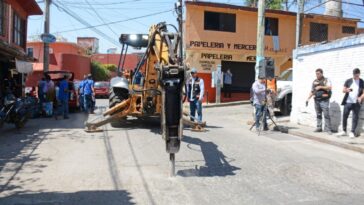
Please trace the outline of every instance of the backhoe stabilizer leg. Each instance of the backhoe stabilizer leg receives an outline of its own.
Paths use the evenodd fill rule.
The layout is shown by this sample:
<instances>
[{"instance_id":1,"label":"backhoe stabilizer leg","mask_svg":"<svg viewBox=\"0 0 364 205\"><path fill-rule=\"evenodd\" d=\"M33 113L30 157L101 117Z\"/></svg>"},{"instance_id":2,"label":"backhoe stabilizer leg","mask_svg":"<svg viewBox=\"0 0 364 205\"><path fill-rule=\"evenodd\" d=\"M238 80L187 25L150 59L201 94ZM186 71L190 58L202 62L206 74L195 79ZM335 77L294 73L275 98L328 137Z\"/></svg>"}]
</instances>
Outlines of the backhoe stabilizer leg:
<instances>
[{"instance_id":1,"label":"backhoe stabilizer leg","mask_svg":"<svg viewBox=\"0 0 364 205\"><path fill-rule=\"evenodd\" d=\"M125 112L118 113L104 119L100 121L96 122L86 122L85 124L86 128L85 131L88 132L100 132L100 130L98 128L109 123L117 120L127 116L128 114L128 113L124 111Z\"/></svg>"}]
</instances>

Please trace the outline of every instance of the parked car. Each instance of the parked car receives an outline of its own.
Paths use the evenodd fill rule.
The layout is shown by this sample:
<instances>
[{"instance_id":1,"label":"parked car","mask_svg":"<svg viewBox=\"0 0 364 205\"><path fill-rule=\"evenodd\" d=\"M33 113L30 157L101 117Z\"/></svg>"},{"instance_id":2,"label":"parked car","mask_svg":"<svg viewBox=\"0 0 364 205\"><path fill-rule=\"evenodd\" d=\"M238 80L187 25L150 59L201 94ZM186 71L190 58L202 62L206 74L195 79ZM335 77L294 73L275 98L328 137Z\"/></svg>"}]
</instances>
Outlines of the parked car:
<instances>
[{"instance_id":1,"label":"parked car","mask_svg":"<svg viewBox=\"0 0 364 205\"><path fill-rule=\"evenodd\" d=\"M277 97L275 103L275 108L278 108L283 115L289 115L291 111L292 107L292 74L293 72L291 67L290 69L286 70L278 77L277 82Z\"/></svg>"},{"instance_id":2,"label":"parked car","mask_svg":"<svg viewBox=\"0 0 364 205\"><path fill-rule=\"evenodd\" d=\"M61 70L62 71L49 71L44 74L46 74L50 75L51 78L54 83L60 82L63 78L64 75L68 75L69 77L69 88L70 92L69 101L69 108L74 110L78 109L79 105L77 94L77 91L75 87L74 78L74 74L73 72Z\"/></svg>"},{"instance_id":3,"label":"parked car","mask_svg":"<svg viewBox=\"0 0 364 205\"><path fill-rule=\"evenodd\" d=\"M110 83L105 81L98 81L100 82L95 82L94 86L95 92L95 97L108 98L109 94L109 91Z\"/></svg>"}]
</instances>

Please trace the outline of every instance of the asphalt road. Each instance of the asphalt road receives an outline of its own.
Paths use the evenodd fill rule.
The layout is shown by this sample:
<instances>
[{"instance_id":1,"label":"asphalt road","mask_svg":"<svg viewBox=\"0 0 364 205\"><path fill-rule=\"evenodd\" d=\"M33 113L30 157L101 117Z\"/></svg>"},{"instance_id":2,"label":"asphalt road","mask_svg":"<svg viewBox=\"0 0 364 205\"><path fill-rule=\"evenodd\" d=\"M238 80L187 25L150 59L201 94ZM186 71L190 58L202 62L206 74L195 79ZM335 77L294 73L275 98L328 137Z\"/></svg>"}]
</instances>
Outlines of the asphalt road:
<instances>
[{"instance_id":1,"label":"asphalt road","mask_svg":"<svg viewBox=\"0 0 364 205\"><path fill-rule=\"evenodd\" d=\"M176 156L176 177L170 179L169 172L168 155L165 151L165 145L160 135L159 122L155 120L138 121L132 120L121 128L112 128L108 125L104 127L104 131L99 133L87 133L83 132L85 120L95 119L96 115L88 116L82 113L72 114L70 120L38 119L30 121L21 132L8 125L0 131L0 205L12 204L17 205L34 204L38 205L55 204L72 204L77 205L100 204L106 205L123 204L239 204L360 204L364 204L364 155L354 152L289 135L272 132L266 132L259 136L255 133L249 131L246 122L251 119L250 105L204 109L204 118L208 124L208 131L198 133L185 130L180 152ZM98 106L106 106L106 100L98 100Z\"/></svg>"}]
</instances>

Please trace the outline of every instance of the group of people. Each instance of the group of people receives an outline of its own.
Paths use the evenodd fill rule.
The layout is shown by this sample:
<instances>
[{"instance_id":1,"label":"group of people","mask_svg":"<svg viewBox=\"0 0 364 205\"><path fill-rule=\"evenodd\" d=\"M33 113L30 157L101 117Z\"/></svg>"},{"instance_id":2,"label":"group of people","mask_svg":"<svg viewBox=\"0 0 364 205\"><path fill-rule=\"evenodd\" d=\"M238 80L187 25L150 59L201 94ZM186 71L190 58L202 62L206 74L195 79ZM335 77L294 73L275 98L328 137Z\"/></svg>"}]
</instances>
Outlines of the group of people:
<instances>
[{"instance_id":1,"label":"group of people","mask_svg":"<svg viewBox=\"0 0 364 205\"><path fill-rule=\"evenodd\" d=\"M350 138L358 137L356 131L358 124L361 105L363 101L364 97L363 88L364 90L364 81L360 77L360 69L356 67L353 71L353 77L346 80L344 84L343 89L344 97L341 104L345 107L344 108L342 126L342 132L338 133L338 136L345 136L349 135ZM332 85L330 80L323 75L323 70L319 68L316 71L316 78L313 82L311 91L305 105L308 105L309 100L314 96L315 105L315 109L317 117L317 127L314 132L322 132L324 131L331 135L332 134L331 119L330 121L329 108L330 98L332 94ZM348 134L347 127L347 121L351 111L352 113L352 124L350 132ZM325 122L324 129L322 128L323 126L322 119L324 115Z\"/></svg>"},{"instance_id":2,"label":"group of people","mask_svg":"<svg viewBox=\"0 0 364 205\"><path fill-rule=\"evenodd\" d=\"M339 136L349 136L350 138L354 138L358 136L356 132L358 124L361 105L364 99L364 82L360 77L360 70L356 67L353 71L353 77L346 80L343 87L344 97L342 103L344 107L342 126L343 131L336 134ZM315 70L316 75L316 79L313 81L311 90L306 101L306 106L308 106L309 100L313 97L314 99L317 122L317 126L314 132L326 132L331 135L332 134L332 130L329 112L330 100L332 93L332 85L330 80L323 75L323 70L319 68ZM253 83L252 88L253 98L252 103L255 108L255 125L256 129L260 129L260 120L263 115L268 109L266 109L267 103L267 96L270 92L274 92L266 88L266 79L261 77ZM347 131L347 121L351 111L352 113L352 124L350 132ZM263 119L263 130L268 130L267 119L265 116ZM323 116L325 120L324 129L323 126Z\"/></svg>"},{"instance_id":3,"label":"group of people","mask_svg":"<svg viewBox=\"0 0 364 205\"><path fill-rule=\"evenodd\" d=\"M60 82L54 83L49 75L45 74L42 78L38 83L38 89L37 93L39 102L39 108L40 112L44 112L46 116L50 116L54 115L57 120L59 115L63 115L64 119L68 119L70 117L68 116L69 110L68 104L69 98L69 87L68 76L64 75Z\"/></svg>"}]
</instances>

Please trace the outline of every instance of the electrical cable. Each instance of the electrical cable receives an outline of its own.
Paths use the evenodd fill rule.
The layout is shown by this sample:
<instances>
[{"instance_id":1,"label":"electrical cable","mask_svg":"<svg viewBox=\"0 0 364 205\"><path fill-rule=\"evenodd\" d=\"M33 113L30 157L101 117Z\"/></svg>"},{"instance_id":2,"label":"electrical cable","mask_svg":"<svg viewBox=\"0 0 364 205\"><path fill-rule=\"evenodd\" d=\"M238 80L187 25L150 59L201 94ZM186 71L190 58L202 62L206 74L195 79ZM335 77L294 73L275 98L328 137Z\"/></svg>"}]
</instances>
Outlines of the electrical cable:
<instances>
[{"instance_id":1,"label":"electrical cable","mask_svg":"<svg viewBox=\"0 0 364 205\"><path fill-rule=\"evenodd\" d=\"M90 4L88 0L85 0L87 3L92 9L95 13L98 18L103 22L101 23L106 23L105 21L99 14L94 7ZM111 32L115 34L117 36L119 36L119 34L117 34L108 24L107 26Z\"/></svg>"}]
</instances>

